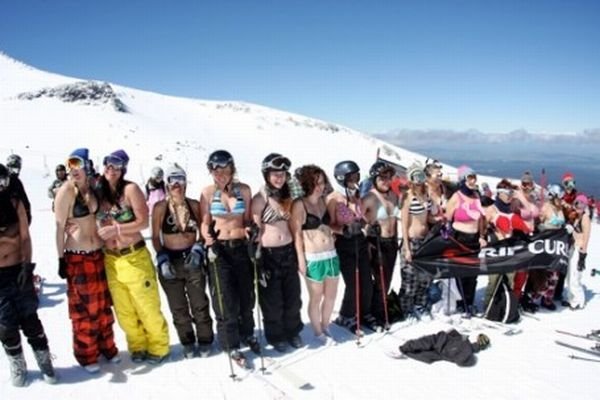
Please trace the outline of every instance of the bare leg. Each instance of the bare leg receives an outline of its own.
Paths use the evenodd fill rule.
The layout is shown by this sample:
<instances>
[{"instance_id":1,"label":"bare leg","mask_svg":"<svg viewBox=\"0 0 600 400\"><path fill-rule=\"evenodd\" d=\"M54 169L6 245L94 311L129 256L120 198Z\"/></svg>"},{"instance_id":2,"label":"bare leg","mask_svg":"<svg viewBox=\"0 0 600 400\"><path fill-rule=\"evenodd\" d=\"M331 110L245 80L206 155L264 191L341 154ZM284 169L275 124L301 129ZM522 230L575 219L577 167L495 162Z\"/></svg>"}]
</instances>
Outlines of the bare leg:
<instances>
[{"instance_id":1,"label":"bare leg","mask_svg":"<svg viewBox=\"0 0 600 400\"><path fill-rule=\"evenodd\" d=\"M307 279L306 281L307 287L309 294L308 315L316 337L322 334L321 319L322 321L321 312L321 303L323 296L324 288L324 284L312 281Z\"/></svg>"},{"instance_id":2,"label":"bare leg","mask_svg":"<svg viewBox=\"0 0 600 400\"><path fill-rule=\"evenodd\" d=\"M339 278L326 278L323 284L324 290L324 296L323 301L321 305L321 317L320 321L322 329L327 329L330 323L331 316L333 311L335 301L337 294Z\"/></svg>"}]
</instances>

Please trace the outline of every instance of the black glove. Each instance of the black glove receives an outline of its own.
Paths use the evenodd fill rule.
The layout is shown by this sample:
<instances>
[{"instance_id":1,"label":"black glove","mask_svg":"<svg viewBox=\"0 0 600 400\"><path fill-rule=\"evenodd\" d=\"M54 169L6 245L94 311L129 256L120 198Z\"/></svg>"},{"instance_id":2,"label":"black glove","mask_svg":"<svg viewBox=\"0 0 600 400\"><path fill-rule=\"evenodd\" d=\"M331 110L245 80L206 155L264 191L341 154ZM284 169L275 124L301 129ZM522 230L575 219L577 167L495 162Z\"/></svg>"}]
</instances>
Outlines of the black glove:
<instances>
[{"instance_id":1,"label":"black glove","mask_svg":"<svg viewBox=\"0 0 600 400\"><path fill-rule=\"evenodd\" d=\"M208 228L208 233L214 241L217 241L220 233L220 230L215 230L216 221L214 220L212 220Z\"/></svg>"},{"instance_id":2,"label":"black glove","mask_svg":"<svg viewBox=\"0 0 600 400\"><path fill-rule=\"evenodd\" d=\"M382 236L381 235L381 227L379 223L375 222L375 223L369 225L367 229L367 236L378 237Z\"/></svg>"},{"instance_id":3,"label":"black glove","mask_svg":"<svg viewBox=\"0 0 600 400\"><path fill-rule=\"evenodd\" d=\"M345 238L351 238L355 236L356 236L362 232L361 230L362 226L360 222L358 221L354 221L347 225L344 225L342 233Z\"/></svg>"},{"instance_id":4,"label":"black glove","mask_svg":"<svg viewBox=\"0 0 600 400\"><path fill-rule=\"evenodd\" d=\"M27 262L23 262L21 266L21 270L17 277L17 284L21 290L25 289L28 283L33 281L33 271L36 265L35 263Z\"/></svg>"},{"instance_id":5,"label":"black glove","mask_svg":"<svg viewBox=\"0 0 600 400\"><path fill-rule=\"evenodd\" d=\"M60 257L58 260L59 267L58 268L58 274L61 279L67 279L67 263L64 257Z\"/></svg>"},{"instance_id":6,"label":"black glove","mask_svg":"<svg viewBox=\"0 0 600 400\"><path fill-rule=\"evenodd\" d=\"M585 259L586 261L587 253L580 252L579 250L579 255L578 259L577 268L578 271L584 271L586 268Z\"/></svg>"},{"instance_id":7,"label":"black glove","mask_svg":"<svg viewBox=\"0 0 600 400\"><path fill-rule=\"evenodd\" d=\"M171 262L169 256L167 252L162 250L157 253L157 268L160 275L166 280L171 280L175 278L175 272L174 267Z\"/></svg>"},{"instance_id":8,"label":"black glove","mask_svg":"<svg viewBox=\"0 0 600 400\"><path fill-rule=\"evenodd\" d=\"M259 273L258 280L261 286L265 288L268 286L268 282L271 278L272 274L270 269L264 267L262 262L261 262L259 267Z\"/></svg>"},{"instance_id":9,"label":"black glove","mask_svg":"<svg viewBox=\"0 0 600 400\"><path fill-rule=\"evenodd\" d=\"M249 239L251 242L255 242L257 240L260 230L259 226L256 223L252 222L249 227L248 229L249 235Z\"/></svg>"}]
</instances>

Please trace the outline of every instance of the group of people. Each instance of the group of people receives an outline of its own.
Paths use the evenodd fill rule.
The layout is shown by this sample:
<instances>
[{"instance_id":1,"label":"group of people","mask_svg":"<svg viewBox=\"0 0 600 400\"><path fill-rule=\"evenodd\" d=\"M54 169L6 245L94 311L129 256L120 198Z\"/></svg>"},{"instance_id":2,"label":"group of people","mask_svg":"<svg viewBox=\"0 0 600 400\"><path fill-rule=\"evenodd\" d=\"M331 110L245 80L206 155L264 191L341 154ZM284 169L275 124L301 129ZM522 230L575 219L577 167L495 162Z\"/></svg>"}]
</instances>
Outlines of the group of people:
<instances>
[{"instance_id":1,"label":"group of people","mask_svg":"<svg viewBox=\"0 0 600 400\"><path fill-rule=\"evenodd\" d=\"M301 288L303 280L309 294L307 311L315 342L326 346L336 343L329 329L341 274L345 286L340 310L333 322L360 337L365 330L379 331L390 327L388 295L399 255L401 280L399 298L402 319L427 312L432 277L412 264L413 258L435 225L449 226L452 238L474 251L494 241L542 230L569 227L573 240L571 264L565 271L518 272L508 279L525 310L556 309L554 299L575 310L585 306L581 276L585 263L592 221L586 196L577 192L572 174L564 174L562 185L549 185L541 196L531 174L526 172L517 184L503 178L496 187L495 195L477 184L477 173L467 166L459 166L457 190L451 192L443 180L442 165L436 161L412 164L406 171L406 185L397 186L398 172L390 163L375 161L362 183L358 164L349 160L337 163L332 174L339 190L333 188L325 171L316 165L306 165L291 171L291 160L277 152L266 155L260 167L265 182L256 192L238 179L234 157L224 149L211 153L206 164L213 182L202 189L199 200L187 197L187 172L177 164L154 168L143 192L137 184L125 179L130 156L121 149L104 156L102 175L95 174L87 148L73 150L63 167L57 167L57 180L49 189L55 216L59 276L66 281L75 360L91 374L100 371L99 357L118 364L120 359L113 332L114 316L124 332L131 361L161 364L170 354L168 326L160 307L159 284L165 294L184 357L208 356L214 351L213 310L219 347L237 362L244 362L244 346L259 354L263 350L255 332L255 302L266 341L279 353L302 347ZM31 243L28 226L32 219L26 195L10 161L0 168L0 339L8 356L13 385L24 386L28 376L21 346L19 329L27 336L46 381L57 382L46 338L36 311L38 303L32 281ZM456 279L462 297L457 307L468 313L473 312L477 277ZM141 232L151 226L151 244L156 255L155 261ZM491 276L485 302L489 301L498 277Z\"/></svg>"}]
</instances>

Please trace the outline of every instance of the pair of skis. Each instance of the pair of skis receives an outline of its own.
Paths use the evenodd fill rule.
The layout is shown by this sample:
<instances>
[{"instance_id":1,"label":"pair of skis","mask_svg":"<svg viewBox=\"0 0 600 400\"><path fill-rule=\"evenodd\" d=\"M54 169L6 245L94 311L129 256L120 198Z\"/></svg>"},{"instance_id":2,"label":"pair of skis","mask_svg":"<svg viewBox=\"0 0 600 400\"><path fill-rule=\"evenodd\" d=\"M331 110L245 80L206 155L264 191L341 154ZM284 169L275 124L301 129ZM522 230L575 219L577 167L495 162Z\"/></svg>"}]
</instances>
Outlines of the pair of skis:
<instances>
[{"instance_id":1,"label":"pair of skis","mask_svg":"<svg viewBox=\"0 0 600 400\"><path fill-rule=\"evenodd\" d=\"M594 330L586 334L582 334L576 333L560 330L555 331L560 334L589 340L594 342L596 344L593 346L588 348L564 342L559 340L555 340L555 343L561 346L584 353L588 355L592 355L598 358L594 358L582 357L573 353L568 356L573 359L594 362L600 362L600 330Z\"/></svg>"}]
</instances>

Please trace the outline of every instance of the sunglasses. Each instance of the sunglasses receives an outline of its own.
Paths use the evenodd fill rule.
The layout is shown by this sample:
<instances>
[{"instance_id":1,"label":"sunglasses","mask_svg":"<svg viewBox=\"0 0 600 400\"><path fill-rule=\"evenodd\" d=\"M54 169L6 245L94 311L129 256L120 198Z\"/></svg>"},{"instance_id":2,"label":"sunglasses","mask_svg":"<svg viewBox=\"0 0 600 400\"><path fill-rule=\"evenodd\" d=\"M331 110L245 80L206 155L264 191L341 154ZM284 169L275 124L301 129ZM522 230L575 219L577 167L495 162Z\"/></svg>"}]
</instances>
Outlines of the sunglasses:
<instances>
[{"instance_id":1,"label":"sunglasses","mask_svg":"<svg viewBox=\"0 0 600 400\"><path fill-rule=\"evenodd\" d=\"M575 180L567 180L563 181L563 186L567 188L575 188L575 184L576 184Z\"/></svg>"},{"instance_id":2,"label":"sunglasses","mask_svg":"<svg viewBox=\"0 0 600 400\"><path fill-rule=\"evenodd\" d=\"M71 171L72 170L81 169L85 168L85 161L83 158L76 156L72 156L67 160L66 165L67 170ZM56 170L59 171L61 170Z\"/></svg>"},{"instance_id":3,"label":"sunglasses","mask_svg":"<svg viewBox=\"0 0 600 400\"><path fill-rule=\"evenodd\" d=\"M182 175L174 175L167 177L167 182L168 186L176 186L174 185L185 186L186 184L186 177Z\"/></svg>"},{"instance_id":4,"label":"sunglasses","mask_svg":"<svg viewBox=\"0 0 600 400\"><path fill-rule=\"evenodd\" d=\"M282 157L276 157L263 164L263 170L267 170L269 169L285 171L289 170L291 166L291 161L286 157L280 156Z\"/></svg>"},{"instance_id":5,"label":"sunglasses","mask_svg":"<svg viewBox=\"0 0 600 400\"><path fill-rule=\"evenodd\" d=\"M477 175L475 174L468 174L466 178L468 179L477 180Z\"/></svg>"},{"instance_id":6,"label":"sunglasses","mask_svg":"<svg viewBox=\"0 0 600 400\"><path fill-rule=\"evenodd\" d=\"M125 161L118 157L110 156L106 156L103 161L103 165L107 168L111 168L115 170L120 171L126 168L127 164Z\"/></svg>"},{"instance_id":7,"label":"sunglasses","mask_svg":"<svg viewBox=\"0 0 600 400\"><path fill-rule=\"evenodd\" d=\"M391 181L393 179L393 175L386 174L384 175L380 175L376 178L382 181L387 182Z\"/></svg>"},{"instance_id":8,"label":"sunglasses","mask_svg":"<svg viewBox=\"0 0 600 400\"><path fill-rule=\"evenodd\" d=\"M534 186L533 182L522 182L521 185L524 188L532 188Z\"/></svg>"}]
</instances>

